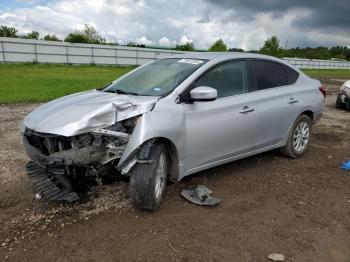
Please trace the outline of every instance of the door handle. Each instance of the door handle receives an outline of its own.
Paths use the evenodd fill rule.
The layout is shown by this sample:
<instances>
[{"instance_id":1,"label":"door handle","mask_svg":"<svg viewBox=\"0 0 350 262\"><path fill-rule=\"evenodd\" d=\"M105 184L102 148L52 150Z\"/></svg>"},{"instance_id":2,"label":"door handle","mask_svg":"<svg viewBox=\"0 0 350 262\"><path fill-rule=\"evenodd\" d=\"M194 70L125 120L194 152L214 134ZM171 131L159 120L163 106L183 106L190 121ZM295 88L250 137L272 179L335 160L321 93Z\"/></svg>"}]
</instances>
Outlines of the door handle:
<instances>
[{"instance_id":1,"label":"door handle","mask_svg":"<svg viewBox=\"0 0 350 262\"><path fill-rule=\"evenodd\" d=\"M299 101L297 100L292 97L292 98L289 99L288 103L291 104L296 103Z\"/></svg>"},{"instance_id":2,"label":"door handle","mask_svg":"<svg viewBox=\"0 0 350 262\"><path fill-rule=\"evenodd\" d=\"M253 108L247 107L249 106L244 106L241 111L238 112L243 114L255 111L255 109Z\"/></svg>"}]
</instances>

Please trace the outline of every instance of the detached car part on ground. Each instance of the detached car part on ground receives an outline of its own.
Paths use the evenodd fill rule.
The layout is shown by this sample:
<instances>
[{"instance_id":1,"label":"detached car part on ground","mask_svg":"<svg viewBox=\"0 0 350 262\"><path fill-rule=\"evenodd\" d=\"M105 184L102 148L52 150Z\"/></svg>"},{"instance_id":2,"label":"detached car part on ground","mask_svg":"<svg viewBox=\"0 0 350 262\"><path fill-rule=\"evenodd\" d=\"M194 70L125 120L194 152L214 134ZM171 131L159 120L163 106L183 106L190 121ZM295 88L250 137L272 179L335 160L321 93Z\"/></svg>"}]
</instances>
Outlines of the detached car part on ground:
<instances>
[{"instance_id":1,"label":"detached car part on ground","mask_svg":"<svg viewBox=\"0 0 350 262\"><path fill-rule=\"evenodd\" d=\"M350 110L350 80L349 80L345 82L340 89L340 91L338 94L336 102L336 107L339 108L345 108L348 110Z\"/></svg>"},{"instance_id":2,"label":"detached car part on ground","mask_svg":"<svg viewBox=\"0 0 350 262\"><path fill-rule=\"evenodd\" d=\"M130 194L132 203L141 209L156 210L164 197L167 181L180 181L185 176L222 164L273 149L278 148L286 155L296 159L305 152L310 142L312 124L320 118L326 93L319 81L311 79L300 71L285 64L282 60L262 55L239 53L197 53L172 56L140 67L115 81L103 89L77 93L50 102L37 108L24 119L22 128L24 147L31 160L27 165L28 174L32 180L36 198L72 202L76 200L93 185L102 184L118 176L130 177Z\"/></svg>"}]
</instances>

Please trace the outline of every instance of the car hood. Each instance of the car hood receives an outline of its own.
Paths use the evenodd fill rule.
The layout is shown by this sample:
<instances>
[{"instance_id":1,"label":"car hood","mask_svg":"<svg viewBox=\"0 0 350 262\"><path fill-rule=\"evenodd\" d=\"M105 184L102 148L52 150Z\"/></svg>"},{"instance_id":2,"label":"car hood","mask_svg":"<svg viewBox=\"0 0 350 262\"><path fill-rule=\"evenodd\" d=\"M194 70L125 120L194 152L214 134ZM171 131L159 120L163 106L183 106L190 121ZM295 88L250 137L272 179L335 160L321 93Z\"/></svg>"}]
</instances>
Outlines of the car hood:
<instances>
[{"instance_id":1,"label":"car hood","mask_svg":"<svg viewBox=\"0 0 350 262\"><path fill-rule=\"evenodd\" d=\"M26 116L23 122L24 126L37 132L61 135L64 136L71 136L89 132L96 128L103 128L115 124L116 122L142 114L152 109L159 97L147 96L141 96L123 95L112 93L103 92L95 90L91 90L70 95L54 100L39 107Z\"/></svg>"}]
</instances>

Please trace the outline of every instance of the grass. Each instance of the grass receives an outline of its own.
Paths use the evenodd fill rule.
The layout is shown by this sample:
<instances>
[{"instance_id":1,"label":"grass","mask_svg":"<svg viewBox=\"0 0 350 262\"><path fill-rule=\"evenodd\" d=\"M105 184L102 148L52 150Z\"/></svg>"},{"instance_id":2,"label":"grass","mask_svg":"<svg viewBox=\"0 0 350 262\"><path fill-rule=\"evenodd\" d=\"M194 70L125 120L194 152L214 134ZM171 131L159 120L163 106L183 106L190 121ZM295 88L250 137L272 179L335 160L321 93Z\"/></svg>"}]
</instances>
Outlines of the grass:
<instances>
[{"instance_id":1,"label":"grass","mask_svg":"<svg viewBox=\"0 0 350 262\"><path fill-rule=\"evenodd\" d=\"M81 65L57 65L35 64L0 64L0 103L31 102L44 102L66 95L77 92L100 87L105 85L133 69L134 67L101 66Z\"/></svg>"},{"instance_id":2,"label":"grass","mask_svg":"<svg viewBox=\"0 0 350 262\"><path fill-rule=\"evenodd\" d=\"M350 69L303 69L302 71L311 77L316 78L323 78L342 79L350 79Z\"/></svg>"},{"instance_id":3,"label":"grass","mask_svg":"<svg viewBox=\"0 0 350 262\"><path fill-rule=\"evenodd\" d=\"M103 86L133 69L133 66L126 67L108 66L74 65L58 65L36 64L0 64L0 104L22 102L44 102L66 95L77 92L91 89ZM350 70L323 70L305 69L304 72L312 77L323 78L343 78L350 79Z\"/></svg>"}]
</instances>

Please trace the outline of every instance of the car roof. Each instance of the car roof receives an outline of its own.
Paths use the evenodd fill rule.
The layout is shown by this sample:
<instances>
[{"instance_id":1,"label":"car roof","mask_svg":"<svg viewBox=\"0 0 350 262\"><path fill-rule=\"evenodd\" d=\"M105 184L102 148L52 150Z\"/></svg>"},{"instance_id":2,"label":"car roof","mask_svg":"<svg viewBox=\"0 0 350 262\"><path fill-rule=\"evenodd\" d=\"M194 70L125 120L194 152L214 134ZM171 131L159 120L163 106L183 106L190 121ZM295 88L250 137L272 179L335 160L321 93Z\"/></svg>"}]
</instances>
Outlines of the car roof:
<instances>
[{"instance_id":1,"label":"car roof","mask_svg":"<svg viewBox=\"0 0 350 262\"><path fill-rule=\"evenodd\" d=\"M184 58L199 59L212 60L219 59L223 59L228 58L226 59L245 58L260 58L280 61L281 60L271 56L270 56L253 53L237 52L190 52L186 53L178 54L174 54L170 57L175 58Z\"/></svg>"},{"instance_id":2,"label":"car roof","mask_svg":"<svg viewBox=\"0 0 350 262\"><path fill-rule=\"evenodd\" d=\"M287 65L290 67L294 68L295 70L301 74L301 71L297 68L291 65L287 62L281 59L271 56L254 53L238 52L189 52L185 53L179 54L174 54L170 56L164 58L177 58L182 59L180 58L193 59L199 59L219 62L227 60L238 59L246 58L265 59L272 61L274 61Z\"/></svg>"}]
</instances>

